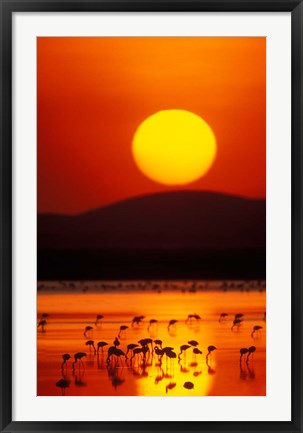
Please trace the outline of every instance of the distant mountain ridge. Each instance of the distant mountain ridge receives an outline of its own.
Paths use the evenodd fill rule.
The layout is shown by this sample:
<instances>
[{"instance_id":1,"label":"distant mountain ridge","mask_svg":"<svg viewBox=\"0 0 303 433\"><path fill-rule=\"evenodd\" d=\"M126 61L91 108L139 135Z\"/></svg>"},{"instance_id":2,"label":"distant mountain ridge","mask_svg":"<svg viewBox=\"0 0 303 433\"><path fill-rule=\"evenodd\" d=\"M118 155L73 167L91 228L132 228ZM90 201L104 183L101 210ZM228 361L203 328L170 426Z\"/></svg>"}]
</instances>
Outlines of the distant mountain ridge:
<instances>
[{"instance_id":1,"label":"distant mountain ridge","mask_svg":"<svg viewBox=\"0 0 303 433\"><path fill-rule=\"evenodd\" d=\"M38 250L84 250L88 251L125 249L138 250L158 249L167 250L238 250L265 249L266 241L266 204L265 199L252 199L205 191L173 191L132 198L113 204L74 216L50 214L39 214L37 224Z\"/></svg>"}]
</instances>

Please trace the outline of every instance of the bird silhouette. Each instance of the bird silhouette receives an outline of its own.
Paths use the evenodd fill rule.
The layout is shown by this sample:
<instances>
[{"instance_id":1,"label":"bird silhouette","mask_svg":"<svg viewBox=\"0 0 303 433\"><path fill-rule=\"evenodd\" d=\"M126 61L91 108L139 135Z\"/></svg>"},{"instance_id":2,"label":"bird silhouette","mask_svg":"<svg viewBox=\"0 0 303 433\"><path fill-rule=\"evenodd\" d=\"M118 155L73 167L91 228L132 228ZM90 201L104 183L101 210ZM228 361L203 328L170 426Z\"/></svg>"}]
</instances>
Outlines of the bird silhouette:
<instances>
[{"instance_id":1,"label":"bird silhouette","mask_svg":"<svg viewBox=\"0 0 303 433\"><path fill-rule=\"evenodd\" d=\"M190 344L190 345L195 347L199 345L199 343L198 342L194 340L190 340L189 342L188 340L188 344Z\"/></svg>"},{"instance_id":2,"label":"bird silhouette","mask_svg":"<svg viewBox=\"0 0 303 433\"><path fill-rule=\"evenodd\" d=\"M66 362L72 357L68 354L63 354L62 356L63 362L61 366L61 369L63 373L65 366L66 368Z\"/></svg>"},{"instance_id":3,"label":"bird silhouette","mask_svg":"<svg viewBox=\"0 0 303 433\"><path fill-rule=\"evenodd\" d=\"M89 347L91 351L91 347L93 347L95 355L97 352L97 351L95 347L94 342L93 340L89 340L87 341L86 341L85 345L89 346Z\"/></svg>"},{"instance_id":4,"label":"bird silhouette","mask_svg":"<svg viewBox=\"0 0 303 433\"><path fill-rule=\"evenodd\" d=\"M101 349L101 353L103 353L103 347L107 346L108 344L108 343L103 341L99 341L97 344L98 350L97 348L97 352L98 354L100 349Z\"/></svg>"},{"instance_id":5,"label":"bird silhouette","mask_svg":"<svg viewBox=\"0 0 303 433\"><path fill-rule=\"evenodd\" d=\"M169 332L172 328L174 329L176 324L178 321L179 320L172 319L171 321L170 319L167 329Z\"/></svg>"},{"instance_id":6,"label":"bird silhouette","mask_svg":"<svg viewBox=\"0 0 303 433\"><path fill-rule=\"evenodd\" d=\"M144 346L140 347L133 349L133 353L131 358L130 359L131 363L136 356L137 355L142 355L143 359L143 365L145 365L146 361L146 355L148 351L149 350L147 346Z\"/></svg>"},{"instance_id":7,"label":"bird silhouette","mask_svg":"<svg viewBox=\"0 0 303 433\"><path fill-rule=\"evenodd\" d=\"M92 336L93 328L92 326L86 326L84 332L84 337L88 338L87 337L87 333L91 334Z\"/></svg>"},{"instance_id":8,"label":"bird silhouette","mask_svg":"<svg viewBox=\"0 0 303 433\"><path fill-rule=\"evenodd\" d=\"M264 328L261 326L255 325L257 326L254 326L252 331L251 334L251 338L254 338L255 333L259 333L260 330Z\"/></svg>"},{"instance_id":9,"label":"bird silhouette","mask_svg":"<svg viewBox=\"0 0 303 433\"><path fill-rule=\"evenodd\" d=\"M104 316L100 314L99 313L96 317L95 325L97 326L102 323L103 322L101 322L104 317Z\"/></svg>"},{"instance_id":10,"label":"bird silhouette","mask_svg":"<svg viewBox=\"0 0 303 433\"><path fill-rule=\"evenodd\" d=\"M233 324L231 328L232 332L234 328L236 326L238 329L242 322L242 319L240 318L238 318L233 320Z\"/></svg>"},{"instance_id":11,"label":"bird silhouette","mask_svg":"<svg viewBox=\"0 0 303 433\"><path fill-rule=\"evenodd\" d=\"M37 327L39 327L37 328L41 327L41 331L44 332L45 332L45 326L47 325L47 321L45 319L41 319L43 320L40 320Z\"/></svg>"},{"instance_id":12,"label":"bird silhouette","mask_svg":"<svg viewBox=\"0 0 303 433\"><path fill-rule=\"evenodd\" d=\"M254 346L250 346L248 349L248 355L247 353L246 363L250 362L249 361L250 356L256 351L256 347Z\"/></svg>"},{"instance_id":13,"label":"bird silhouette","mask_svg":"<svg viewBox=\"0 0 303 433\"><path fill-rule=\"evenodd\" d=\"M162 340L158 339L156 339L155 338L154 343L162 349L162 344L163 344Z\"/></svg>"},{"instance_id":14,"label":"bird silhouette","mask_svg":"<svg viewBox=\"0 0 303 433\"><path fill-rule=\"evenodd\" d=\"M72 365L73 370L74 372L75 364L78 363L79 365L79 369L81 364L85 369L84 364L84 362L83 364L82 358L86 356L86 353L82 352L76 352L78 353L74 354L74 361Z\"/></svg>"},{"instance_id":15,"label":"bird silhouette","mask_svg":"<svg viewBox=\"0 0 303 433\"><path fill-rule=\"evenodd\" d=\"M158 320L154 319L151 319L149 322L149 324L147 328L147 331L149 331L152 326L158 323Z\"/></svg>"},{"instance_id":16,"label":"bird silhouette","mask_svg":"<svg viewBox=\"0 0 303 433\"><path fill-rule=\"evenodd\" d=\"M126 360L127 359L125 353L120 349L115 346L111 346L108 350L108 355L106 360L107 364L109 364L112 356L116 356L118 362L118 358L119 360L121 356L124 356Z\"/></svg>"},{"instance_id":17,"label":"bird silhouette","mask_svg":"<svg viewBox=\"0 0 303 433\"><path fill-rule=\"evenodd\" d=\"M154 349L154 353L158 356L158 360L161 366L163 356L165 352L164 351L163 349L158 347L159 346L155 346Z\"/></svg>"},{"instance_id":18,"label":"bird silhouette","mask_svg":"<svg viewBox=\"0 0 303 433\"><path fill-rule=\"evenodd\" d=\"M126 354L126 358L128 353L128 352L132 352L134 349L138 347L138 344L130 343L132 344L128 344L127 346L127 350L125 356Z\"/></svg>"},{"instance_id":19,"label":"bird silhouette","mask_svg":"<svg viewBox=\"0 0 303 433\"><path fill-rule=\"evenodd\" d=\"M116 337L113 343L115 347L119 346L120 344L120 342L118 338Z\"/></svg>"},{"instance_id":20,"label":"bird silhouette","mask_svg":"<svg viewBox=\"0 0 303 433\"><path fill-rule=\"evenodd\" d=\"M240 364L243 356L244 355L248 353L248 349L246 348L241 348L240 351Z\"/></svg>"},{"instance_id":21,"label":"bird silhouette","mask_svg":"<svg viewBox=\"0 0 303 433\"><path fill-rule=\"evenodd\" d=\"M217 349L215 346L211 345L209 346L208 347L208 352L206 356L206 360L208 363L208 359L212 352Z\"/></svg>"},{"instance_id":22,"label":"bird silhouette","mask_svg":"<svg viewBox=\"0 0 303 433\"><path fill-rule=\"evenodd\" d=\"M169 359L172 360L176 358L177 358L177 354L173 351L174 349L174 348L167 346L162 349L162 350L166 356L166 360L167 358L171 358Z\"/></svg>"},{"instance_id":23,"label":"bird silhouette","mask_svg":"<svg viewBox=\"0 0 303 433\"><path fill-rule=\"evenodd\" d=\"M193 319L198 321L202 319L201 318L198 314L194 313L196 314L190 314L188 315L186 321L185 319L185 323L191 322Z\"/></svg>"},{"instance_id":24,"label":"bird silhouette","mask_svg":"<svg viewBox=\"0 0 303 433\"><path fill-rule=\"evenodd\" d=\"M196 347L193 349L193 353L196 355L204 353L199 349Z\"/></svg>"},{"instance_id":25,"label":"bird silhouette","mask_svg":"<svg viewBox=\"0 0 303 433\"><path fill-rule=\"evenodd\" d=\"M132 361L135 357L137 355L142 354L142 347L137 347L132 350L132 355L130 359L131 363Z\"/></svg>"},{"instance_id":26,"label":"bird silhouette","mask_svg":"<svg viewBox=\"0 0 303 433\"><path fill-rule=\"evenodd\" d=\"M118 336L119 339L121 337L121 333L124 333L129 327L125 325L121 325L120 328Z\"/></svg>"},{"instance_id":27,"label":"bird silhouette","mask_svg":"<svg viewBox=\"0 0 303 433\"><path fill-rule=\"evenodd\" d=\"M136 316L133 318L131 323L132 327L135 325L139 325L143 320L146 317L142 315L139 316Z\"/></svg>"},{"instance_id":28,"label":"bird silhouette","mask_svg":"<svg viewBox=\"0 0 303 433\"><path fill-rule=\"evenodd\" d=\"M242 319L244 315L245 314L240 313L236 313L238 314L235 314L234 319Z\"/></svg>"},{"instance_id":29,"label":"bird silhouette","mask_svg":"<svg viewBox=\"0 0 303 433\"><path fill-rule=\"evenodd\" d=\"M191 347L190 345L186 344L182 345L180 347L180 354L179 352L178 357L179 361L181 358L181 356L183 352L186 353L186 350Z\"/></svg>"},{"instance_id":30,"label":"bird silhouette","mask_svg":"<svg viewBox=\"0 0 303 433\"><path fill-rule=\"evenodd\" d=\"M70 384L70 381L66 379L62 378L60 380L56 382L56 386L60 388L63 396L65 395L65 391L67 387L68 388Z\"/></svg>"},{"instance_id":31,"label":"bird silhouette","mask_svg":"<svg viewBox=\"0 0 303 433\"><path fill-rule=\"evenodd\" d=\"M177 354L172 350L166 350L165 353L168 358L173 359L177 358Z\"/></svg>"},{"instance_id":32,"label":"bird silhouette","mask_svg":"<svg viewBox=\"0 0 303 433\"><path fill-rule=\"evenodd\" d=\"M145 338L138 341L138 343L143 347L148 347L148 350L150 350L148 346L149 345L151 345L151 349L153 352L153 340L150 338Z\"/></svg>"},{"instance_id":33,"label":"bird silhouette","mask_svg":"<svg viewBox=\"0 0 303 433\"><path fill-rule=\"evenodd\" d=\"M228 313L221 313L219 318L219 322L223 321L224 320L225 320L228 315Z\"/></svg>"}]
</instances>

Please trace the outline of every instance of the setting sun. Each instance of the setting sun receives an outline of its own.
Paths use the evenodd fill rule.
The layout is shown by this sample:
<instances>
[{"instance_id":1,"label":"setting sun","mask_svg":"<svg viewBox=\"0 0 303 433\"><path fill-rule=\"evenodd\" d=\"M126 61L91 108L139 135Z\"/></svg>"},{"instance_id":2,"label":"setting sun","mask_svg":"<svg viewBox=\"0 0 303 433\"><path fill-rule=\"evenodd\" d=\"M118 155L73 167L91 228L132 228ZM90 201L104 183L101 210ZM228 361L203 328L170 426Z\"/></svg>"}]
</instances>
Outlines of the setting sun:
<instances>
[{"instance_id":1,"label":"setting sun","mask_svg":"<svg viewBox=\"0 0 303 433\"><path fill-rule=\"evenodd\" d=\"M134 136L132 150L135 161L140 170L149 178L159 183L167 185L183 185L196 181L206 173L213 164L216 153L216 140L213 132L210 127L202 118L195 114L184 110L166 110L157 112L142 122L138 128Z\"/></svg>"}]
</instances>

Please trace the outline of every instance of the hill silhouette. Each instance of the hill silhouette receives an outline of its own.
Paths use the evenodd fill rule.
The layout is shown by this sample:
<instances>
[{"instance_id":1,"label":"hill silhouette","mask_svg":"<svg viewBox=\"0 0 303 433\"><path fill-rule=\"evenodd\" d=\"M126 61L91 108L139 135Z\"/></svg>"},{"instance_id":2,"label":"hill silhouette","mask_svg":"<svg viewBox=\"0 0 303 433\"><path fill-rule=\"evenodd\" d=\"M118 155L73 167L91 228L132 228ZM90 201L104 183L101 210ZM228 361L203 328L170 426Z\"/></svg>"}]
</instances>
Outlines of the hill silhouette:
<instances>
[{"instance_id":1,"label":"hill silhouette","mask_svg":"<svg viewBox=\"0 0 303 433\"><path fill-rule=\"evenodd\" d=\"M265 200L255 200L207 192L195 191L183 191L149 195L127 200L74 216L44 214L38 216L38 249L77 249L136 248L140 249L153 248L186 248L203 249L208 248L223 249L265 247Z\"/></svg>"},{"instance_id":2,"label":"hill silhouette","mask_svg":"<svg viewBox=\"0 0 303 433\"><path fill-rule=\"evenodd\" d=\"M242 261L247 255L247 267L261 267L265 273L266 221L266 200L256 200L216 193L201 191L177 191L132 198L104 207L73 216L46 214L38 214L38 274L40 270L45 278L49 271L47 262L53 264L54 272L60 268L60 277L64 277L64 268L70 266L70 274L81 271L72 269L79 265L83 270L83 276L89 278L89 270L94 262L99 269L104 268L101 277L108 268L118 272L121 266L131 272L132 267L136 268L155 267L162 273L181 265L189 269L198 262L203 265L212 257L213 272L220 273L220 261L224 260L226 269L231 258ZM62 263L57 263L62 257Z\"/></svg>"}]
</instances>

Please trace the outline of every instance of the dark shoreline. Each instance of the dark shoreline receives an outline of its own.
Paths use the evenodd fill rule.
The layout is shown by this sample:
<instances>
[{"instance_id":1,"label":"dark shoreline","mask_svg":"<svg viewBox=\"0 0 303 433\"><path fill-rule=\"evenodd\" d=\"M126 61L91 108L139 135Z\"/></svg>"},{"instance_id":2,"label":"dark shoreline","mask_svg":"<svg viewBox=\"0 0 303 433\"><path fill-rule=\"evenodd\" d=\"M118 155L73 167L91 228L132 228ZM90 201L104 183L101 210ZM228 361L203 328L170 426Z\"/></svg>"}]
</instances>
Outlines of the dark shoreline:
<instances>
[{"instance_id":1,"label":"dark shoreline","mask_svg":"<svg viewBox=\"0 0 303 433\"><path fill-rule=\"evenodd\" d=\"M111 280L168 279L196 279L217 280L232 279L236 280L243 279L266 279L266 250L262 249L209 251L185 250L129 250L83 251L61 250L38 250L37 273L38 280L100 280L104 279Z\"/></svg>"}]
</instances>

